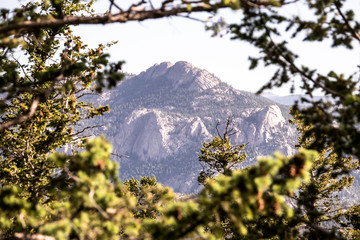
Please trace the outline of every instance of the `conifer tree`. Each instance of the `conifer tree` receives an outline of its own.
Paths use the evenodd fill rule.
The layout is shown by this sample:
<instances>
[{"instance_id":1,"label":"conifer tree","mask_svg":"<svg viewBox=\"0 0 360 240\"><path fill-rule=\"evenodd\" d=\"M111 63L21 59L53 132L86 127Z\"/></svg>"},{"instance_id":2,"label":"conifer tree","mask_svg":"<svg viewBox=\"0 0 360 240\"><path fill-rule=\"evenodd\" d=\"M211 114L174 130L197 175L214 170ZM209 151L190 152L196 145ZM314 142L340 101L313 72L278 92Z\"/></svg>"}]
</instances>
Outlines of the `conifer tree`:
<instances>
[{"instance_id":1,"label":"conifer tree","mask_svg":"<svg viewBox=\"0 0 360 240\"><path fill-rule=\"evenodd\" d=\"M344 158L339 157L334 151L331 146L322 150L314 162L310 174L310 181L301 185L299 189L293 197L295 206L296 212L300 221L296 227L299 233L301 228L301 234L303 238L312 239L320 239L322 233L318 230L321 226L336 234L341 235L347 238L358 236L355 232L351 231L351 224L347 221L355 207L354 202L350 199L347 201L340 197L341 192L352 185L354 177L350 176L351 172L358 168L359 164L358 160L354 160L352 157ZM297 114L293 111L295 118L294 122L297 126L298 130L302 135L310 126L305 126L302 120L299 119ZM306 141L302 140L298 147L308 148L316 138L307 138Z\"/></svg>"},{"instance_id":2,"label":"conifer tree","mask_svg":"<svg viewBox=\"0 0 360 240\"><path fill-rule=\"evenodd\" d=\"M308 21L298 17L283 16L278 9L298 1L256 1L248 0L211 2L207 1L184 1L176 5L173 1L164 1L158 8L145 1L135 4L124 10L113 1L109 1L109 11L99 16L91 10L91 2L60 0L53 1L44 0L30 3L11 12L6 9L1 9L0 36L0 94L1 173L0 196L0 239L121 239L242 238L246 239L271 238L287 239L292 238L335 239L345 237L356 239L359 235L359 206L355 205L345 211L337 207L331 212L334 194L350 184L352 179L344 175L357 165L347 154L359 156L358 124L359 96L353 76L345 77L332 71L328 74L315 74L316 70L296 64L297 55L287 48L287 42L276 42L272 36L278 35L278 28L282 23L287 26L286 31L292 30L292 37L305 32L305 41L320 41L330 37L334 46L353 47L353 41L360 41L359 33L360 25L352 10L344 12L343 7L345 0L319 1L304 1L310 10L315 10L315 20ZM177 15L190 12L213 11L225 7L242 10L242 23L230 26L233 37L249 42L260 49L261 57L251 59L251 69L260 61L280 68L264 88L280 86L294 78L300 78L307 93L311 96L314 90L321 89L336 102L314 101L312 107L299 109L301 120L308 126L302 138L304 146L323 151L319 158L314 151L302 150L291 158L278 154L262 159L245 171L237 170L230 171L234 158L222 158L224 173L207 182L201 192L193 198L175 199L172 192L146 177L141 186L135 181L122 184L118 175L118 165L110 159L111 147L107 141L102 138L87 140L78 139L83 129L77 127L80 120L89 118L107 111L107 107L97 107L79 100L83 91L87 94L92 91L114 86L121 78L121 62L109 64L102 45L95 49L86 49L79 37L73 36L70 26L80 24L138 21ZM12 56L17 50L28 54L29 63L23 63ZM58 153L58 148L73 142L76 147L72 153ZM293 198L298 202L292 209L286 199ZM230 232L225 231L221 221L226 218ZM276 229L276 234L266 235L269 228ZM212 28L215 34L220 30L216 23ZM335 155L328 153L329 146L333 147Z\"/></svg>"},{"instance_id":3,"label":"conifer tree","mask_svg":"<svg viewBox=\"0 0 360 240\"><path fill-rule=\"evenodd\" d=\"M25 197L34 201L49 201L50 197L45 189L50 179L56 170L56 166L47 160L48 154L62 147L76 148L81 146L81 133L86 130L78 125L82 120L102 114L109 110L108 106L95 106L91 103L81 101L81 96L94 92L96 88L100 89L102 87L94 85L95 79L100 77L104 71L100 69L107 64L107 55L103 53L105 46L101 45L95 49L87 49L78 36L73 35L72 31L67 27L52 29L43 29L27 36L22 43L22 48L24 55L28 56L28 63L21 63L14 57L2 60L5 62L4 71L8 70L7 65L16 65L18 69L14 70L13 76L19 86L25 86L36 83L37 87L20 93L14 97L9 93L9 100L2 103L5 110L1 116L1 123L9 123L17 120L19 116L24 116L30 112L34 111L32 118L25 119L14 127L0 131L0 145L1 153L0 168L1 184L15 184L22 188ZM70 14L75 10L66 10L66 8L76 7L67 2L64 6L66 14ZM78 4L79 9L87 9L87 5ZM123 75L118 72L116 77L119 81ZM29 3L27 7L37 6ZM50 14L53 10L45 9ZM32 109L36 103L36 110ZM4 52L5 56L9 53ZM87 126L91 128L95 126Z\"/></svg>"},{"instance_id":4,"label":"conifer tree","mask_svg":"<svg viewBox=\"0 0 360 240\"><path fill-rule=\"evenodd\" d=\"M204 164L203 168L198 177L198 183L204 185L209 178L212 178L219 174L230 176L232 171L235 167L239 167L239 164L244 161L247 155L244 150L245 144L240 145L232 146L230 137L236 133L232 126L232 119L228 118L225 125L224 133L220 134L219 128L220 124L219 121L216 126L217 134L218 134L213 140L208 143L203 143L203 147L200 150L199 160L200 164Z\"/></svg>"}]
</instances>

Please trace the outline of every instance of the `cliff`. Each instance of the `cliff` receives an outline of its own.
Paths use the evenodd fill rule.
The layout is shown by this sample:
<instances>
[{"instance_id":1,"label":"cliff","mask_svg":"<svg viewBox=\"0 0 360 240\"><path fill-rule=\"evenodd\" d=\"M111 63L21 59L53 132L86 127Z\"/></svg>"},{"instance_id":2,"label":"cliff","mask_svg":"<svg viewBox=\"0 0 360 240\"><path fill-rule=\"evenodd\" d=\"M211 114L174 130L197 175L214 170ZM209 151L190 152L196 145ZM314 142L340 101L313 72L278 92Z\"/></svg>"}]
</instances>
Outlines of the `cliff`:
<instances>
[{"instance_id":1,"label":"cliff","mask_svg":"<svg viewBox=\"0 0 360 240\"><path fill-rule=\"evenodd\" d=\"M205 70L200 69L187 62L178 62L174 64L165 62L153 66L136 76L124 80L115 90L105 93L101 96L90 100L103 105L110 104L111 113L96 120L96 124L104 124L103 128L98 130L97 134L105 134L112 143L116 154L126 155L126 158L118 159L120 163L120 174L123 179L148 175L155 175L161 183L173 187L175 191L187 193L196 191L198 187L196 179L201 167L198 162L197 155L204 141L209 141L216 135L216 122L224 122L229 117L233 118L232 126L237 133L232 136L232 144L238 144L247 143L246 150L249 156L245 165L250 164L259 156L271 154L277 150L287 154L293 154L297 136L296 129L288 123L288 107L283 106L269 100L244 91L237 90L220 81L217 77Z\"/></svg>"}]
</instances>

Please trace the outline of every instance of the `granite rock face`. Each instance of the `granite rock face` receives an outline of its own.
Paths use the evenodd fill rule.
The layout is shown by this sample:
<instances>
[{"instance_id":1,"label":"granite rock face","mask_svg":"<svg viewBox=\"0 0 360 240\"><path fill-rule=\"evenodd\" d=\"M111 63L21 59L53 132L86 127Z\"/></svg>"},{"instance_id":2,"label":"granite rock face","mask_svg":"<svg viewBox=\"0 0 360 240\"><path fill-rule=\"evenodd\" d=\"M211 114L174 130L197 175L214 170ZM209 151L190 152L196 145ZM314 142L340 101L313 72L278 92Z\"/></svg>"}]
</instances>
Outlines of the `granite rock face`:
<instances>
[{"instance_id":1,"label":"granite rock face","mask_svg":"<svg viewBox=\"0 0 360 240\"><path fill-rule=\"evenodd\" d=\"M130 77L123 81L115 90L108 92L97 98L89 100L102 104L110 104L111 113L96 120L96 124L105 125L96 134L105 134L112 143L116 154L126 155L126 158L118 159L120 163L120 173L122 178L156 175L158 181L180 192L189 193L197 191L198 187L196 179L201 167L198 162L197 155L204 141L210 141L216 134L216 122L224 123L229 116L233 119L232 126L236 132L232 137L232 144L238 144L247 143L246 150L249 156L245 165L253 163L258 156L268 155L277 150L287 154L293 154L297 136L296 128L288 123L289 113L288 107L274 103L269 100L244 91L237 90L220 81L217 77L205 70L200 69L187 62L178 62L174 64L165 62L153 66L136 76ZM220 132L224 124L220 124Z\"/></svg>"},{"instance_id":2,"label":"granite rock face","mask_svg":"<svg viewBox=\"0 0 360 240\"><path fill-rule=\"evenodd\" d=\"M120 127L118 132L113 139L115 152L121 152L136 156L137 159L141 161L157 161L166 158L183 150L182 147L186 145L198 144L198 142L204 139L210 139L211 135L202 121L199 117L170 116L158 109L142 109L135 109L125 120Z\"/></svg>"},{"instance_id":3,"label":"granite rock face","mask_svg":"<svg viewBox=\"0 0 360 240\"><path fill-rule=\"evenodd\" d=\"M158 78L165 77L167 80L166 84L174 89L181 88L186 89L190 91L199 91L211 88L219 84L220 80L214 77L207 71L196 68L191 64L187 62L181 61L174 64L168 62L164 62L160 64L156 64L144 72L140 73L138 77L146 80L151 83L153 80Z\"/></svg>"}]
</instances>

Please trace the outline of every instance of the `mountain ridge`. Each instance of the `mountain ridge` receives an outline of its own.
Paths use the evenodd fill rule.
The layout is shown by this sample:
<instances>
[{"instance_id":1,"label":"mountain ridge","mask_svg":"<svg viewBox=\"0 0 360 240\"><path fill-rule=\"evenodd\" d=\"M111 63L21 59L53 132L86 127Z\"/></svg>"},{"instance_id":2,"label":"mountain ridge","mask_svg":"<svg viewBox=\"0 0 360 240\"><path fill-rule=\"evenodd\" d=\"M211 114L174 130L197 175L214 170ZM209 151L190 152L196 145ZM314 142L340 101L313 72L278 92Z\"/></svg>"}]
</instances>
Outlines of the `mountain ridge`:
<instances>
[{"instance_id":1,"label":"mountain ridge","mask_svg":"<svg viewBox=\"0 0 360 240\"><path fill-rule=\"evenodd\" d=\"M173 64L169 62L165 62L158 64L154 65L145 71L140 73L138 76L145 79L149 80L156 79L161 76L165 76L168 80L172 82L171 86L175 89L181 86L188 86L188 90L203 90L211 88L220 83L220 80L211 76L211 74L207 70L195 68L192 64L184 61L180 61Z\"/></svg>"},{"instance_id":2,"label":"mountain ridge","mask_svg":"<svg viewBox=\"0 0 360 240\"><path fill-rule=\"evenodd\" d=\"M296 128L288 123L289 108L253 94L232 88L207 71L196 67L189 63L181 61L174 64L167 62L156 64L138 75L125 79L116 89L105 93L99 98L90 100L103 105L108 103L111 109L110 114L97 119L97 123L106 125L97 132L104 134L112 142L115 154L128 155L128 159L120 159L120 174L123 179L151 175L155 175L159 181L179 192L189 193L197 191L198 187L196 179L201 167L198 162L197 155L204 141L210 141L216 134L216 126L218 122L224 122L230 116L233 120L233 129L238 132L232 136L232 144L248 143L246 149L249 156L245 164L251 164L258 156L272 154L274 150L279 150L286 154L291 154L295 151L294 147L297 136Z\"/></svg>"}]
</instances>

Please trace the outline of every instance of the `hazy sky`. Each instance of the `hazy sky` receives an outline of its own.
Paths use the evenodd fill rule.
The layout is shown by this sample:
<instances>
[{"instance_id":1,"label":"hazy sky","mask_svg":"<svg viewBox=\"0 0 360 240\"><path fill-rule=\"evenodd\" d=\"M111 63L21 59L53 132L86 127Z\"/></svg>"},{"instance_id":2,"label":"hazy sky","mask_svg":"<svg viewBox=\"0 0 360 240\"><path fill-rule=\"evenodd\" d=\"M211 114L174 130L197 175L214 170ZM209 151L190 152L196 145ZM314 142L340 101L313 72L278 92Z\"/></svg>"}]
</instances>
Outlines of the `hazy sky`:
<instances>
[{"instance_id":1,"label":"hazy sky","mask_svg":"<svg viewBox=\"0 0 360 240\"><path fill-rule=\"evenodd\" d=\"M171 18L138 22L132 22L124 24L98 25L93 25L77 27L75 32L82 36L83 40L91 46L114 40L120 41L109 50L112 61L125 60L124 71L137 74L155 64L165 61L175 62L180 61L187 61L200 68L206 69L217 76L222 80L239 89L254 92L260 88L271 76L272 70L263 68L252 71L248 70L248 57L257 55L258 51L247 44L236 40L230 40L230 36L211 38L211 32L206 31L203 23L183 18L173 17ZM317 44L305 44L298 41L293 44L295 50L301 57L301 62L318 69L325 74L332 68L347 73L354 73L360 63L360 57L359 44L351 51L340 48L329 51L329 44L325 43ZM236 22L240 19L238 15L230 10L220 12L226 20ZM360 16L360 0L351 0L348 5ZM300 4L299 5L287 10L289 14L306 14ZM98 0L96 9L100 12L108 7L108 0ZM0 0L0 7L9 7L18 1ZM288 88L273 90L275 94L284 95L288 94ZM192 16L205 19L208 15L201 14ZM132 1L117 0L127 3Z\"/></svg>"}]
</instances>

